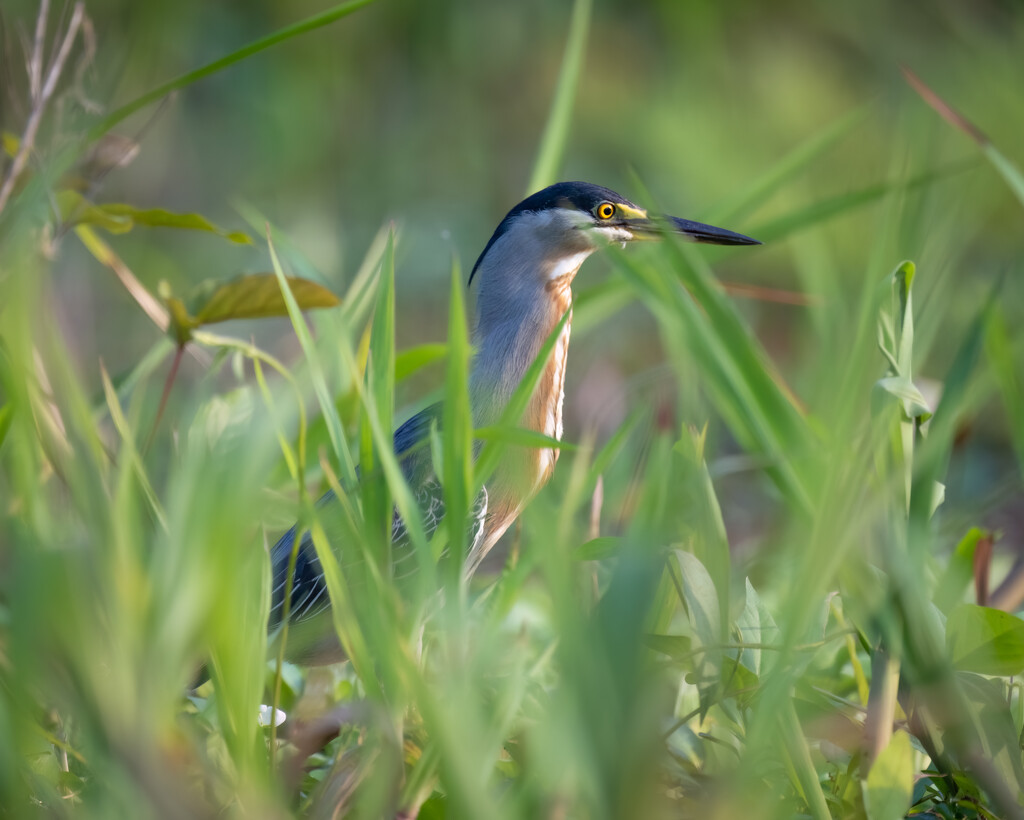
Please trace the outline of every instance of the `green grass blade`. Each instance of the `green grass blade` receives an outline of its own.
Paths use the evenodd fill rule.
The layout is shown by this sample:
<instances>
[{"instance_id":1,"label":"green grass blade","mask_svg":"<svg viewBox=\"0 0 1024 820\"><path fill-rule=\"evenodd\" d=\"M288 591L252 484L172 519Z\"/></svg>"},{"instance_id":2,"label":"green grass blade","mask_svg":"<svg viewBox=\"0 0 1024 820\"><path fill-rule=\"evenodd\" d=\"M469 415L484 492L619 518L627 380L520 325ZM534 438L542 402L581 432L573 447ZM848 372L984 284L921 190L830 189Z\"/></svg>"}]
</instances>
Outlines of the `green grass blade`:
<instances>
[{"instance_id":1,"label":"green grass blade","mask_svg":"<svg viewBox=\"0 0 1024 820\"><path fill-rule=\"evenodd\" d=\"M291 321L310 368L314 389L322 414L326 420L328 432L334 452L340 463L345 481L351 486L356 485L356 472L339 415L329 393L323 369L319 360L319 355L305 320L291 290L268 233L268 244L274 271L282 291ZM357 372L353 363L353 372Z\"/></svg>"},{"instance_id":2,"label":"green grass blade","mask_svg":"<svg viewBox=\"0 0 1024 820\"><path fill-rule=\"evenodd\" d=\"M1024 206L1024 175L1018 167L1013 163L991 143L987 143L982 149L983 153L1004 180L1019 202Z\"/></svg>"},{"instance_id":3,"label":"green grass blade","mask_svg":"<svg viewBox=\"0 0 1024 820\"><path fill-rule=\"evenodd\" d=\"M667 245L661 255L665 266L675 271L685 289L622 253L615 254L619 267L656 316L663 331L672 341L667 346L670 350L688 351L703 373L705 383L734 433L745 446L766 455L770 461L769 472L780 488L799 508L807 512L811 507L808 482L804 469L797 469L812 453L810 430L785 390L779 385L767 357L725 296L717 287L708 267L693 250L672 245Z\"/></svg>"},{"instance_id":4,"label":"green grass blade","mask_svg":"<svg viewBox=\"0 0 1024 820\"><path fill-rule=\"evenodd\" d=\"M382 263L377 302L370 334L370 344L366 374L366 388L373 397L378 416L376 423L383 430L393 430L395 351L394 231L389 236ZM368 539L372 546L379 549L378 566L386 573L391 565L390 552L390 539L392 507L383 475L378 469L371 428L364 416L360 445L361 487L365 520L372 534Z\"/></svg>"},{"instance_id":5,"label":"green grass blade","mask_svg":"<svg viewBox=\"0 0 1024 820\"><path fill-rule=\"evenodd\" d=\"M1024 476L1024 379L1021 375L1024 370L1023 363L1015 362L1012 342L1010 337L1004 312L1000 306L995 305L991 313L986 340L986 353L1005 407L1011 435L1019 466Z\"/></svg>"},{"instance_id":6,"label":"green grass blade","mask_svg":"<svg viewBox=\"0 0 1024 820\"><path fill-rule=\"evenodd\" d=\"M536 162L526 191L528 195L556 181L568 138L572 110L579 78L583 65L592 4L592 0L575 0L565 51L554 98L542 138Z\"/></svg>"},{"instance_id":7,"label":"green grass blade","mask_svg":"<svg viewBox=\"0 0 1024 820\"><path fill-rule=\"evenodd\" d=\"M450 548L447 578L451 585L457 585L462 576L462 566L468 540L469 524L468 516L472 506L473 445L472 440L473 423L469 394L469 364L471 352L467 328L463 296L464 288L460 266L457 259L453 259L451 270L451 283L449 305L448 356L442 426L443 472L446 511L445 520Z\"/></svg>"},{"instance_id":8,"label":"green grass blade","mask_svg":"<svg viewBox=\"0 0 1024 820\"><path fill-rule=\"evenodd\" d=\"M922 188L977 167L978 163L973 160L951 163L901 182L882 182L820 201L808 207L801 208L752 228L750 234L763 242L781 239L878 201L894 191L910 191Z\"/></svg>"},{"instance_id":9,"label":"green grass blade","mask_svg":"<svg viewBox=\"0 0 1024 820\"><path fill-rule=\"evenodd\" d=\"M202 67L186 73L157 87L114 111L92 128L88 134L88 141L94 141L132 114L172 92L185 87L275 45L332 23L373 2L373 0L349 0L325 11L278 30Z\"/></svg>"},{"instance_id":10,"label":"green grass blade","mask_svg":"<svg viewBox=\"0 0 1024 820\"><path fill-rule=\"evenodd\" d=\"M806 170L810 165L847 135L866 118L868 110L865 106L849 112L798 146L735 196L715 206L704 218L714 224L724 224L735 221L752 212L785 184Z\"/></svg>"}]
</instances>

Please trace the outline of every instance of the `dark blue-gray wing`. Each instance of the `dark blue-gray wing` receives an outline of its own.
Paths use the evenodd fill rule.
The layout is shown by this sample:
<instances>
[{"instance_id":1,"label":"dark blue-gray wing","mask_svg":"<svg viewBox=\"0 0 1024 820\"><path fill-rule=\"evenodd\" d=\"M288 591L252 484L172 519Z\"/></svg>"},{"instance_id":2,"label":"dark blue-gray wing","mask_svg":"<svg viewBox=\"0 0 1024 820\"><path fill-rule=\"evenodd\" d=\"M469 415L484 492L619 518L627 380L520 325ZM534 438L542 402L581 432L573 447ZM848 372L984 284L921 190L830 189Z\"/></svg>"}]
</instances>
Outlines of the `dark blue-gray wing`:
<instances>
[{"instance_id":1,"label":"dark blue-gray wing","mask_svg":"<svg viewBox=\"0 0 1024 820\"><path fill-rule=\"evenodd\" d=\"M324 610L329 606L329 599L321 565L311 538L310 532L305 530L298 548L293 576L289 618L293 621L303 620ZM277 543L271 551L272 577L272 597L268 628L272 631L281 624L289 566L297 532L297 525L291 528ZM329 492L318 501L318 506L334 502L334 492Z\"/></svg>"},{"instance_id":2,"label":"dark blue-gray wing","mask_svg":"<svg viewBox=\"0 0 1024 820\"><path fill-rule=\"evenodd\" d=\"M416 493L416 503L421 515L426 538L431 538L445 516L446 510L442 485L434 476L420 486ZM407 535L405 521L396 512L393 518L392 533L392 554L393 576L396 580L401 580L412 574L416 569L415 550ZM482 487L477 496L473 508L470 512L469 556L477 555L485 532L488 498L486 487ZM442 557L448 553L447 545L442 552Z\"/></svg>"},{"instance_id":3,"label":"dark blue-gray wing","mask_svg":"<svg viewBox=\"0 0 1024 820\"><path fill-rule=\"evenodd\" d=\"M441 421L440 405L434 405L414 416L398 428L394 436L394 448L401 461L406 479L414 490L427 538L431 538L444 515L444 501L441 486L433 474L429 450L425 445L432 425ZM293 577L289 619L294 622L310 618L328 609L330 602L320 562L308 530L300 541ZM282 620L289 565L296 536L296 528L292 527L271 550L272 574L272 595L269 630L277 629ZM405 522L395 511L392 529L392 553L396 579L410 574L415 565L414 552L406 534ZM482 488L473 510L472 555L478 553L477 547L483 536L487 506L487 490ZM361 559L361 549L344 549L344 545L331 544L332 548L340 551L342 569ZM333 493L329 492L318 503L318 507L327 507L336 502Z\"/></svg>"}]
</instances>

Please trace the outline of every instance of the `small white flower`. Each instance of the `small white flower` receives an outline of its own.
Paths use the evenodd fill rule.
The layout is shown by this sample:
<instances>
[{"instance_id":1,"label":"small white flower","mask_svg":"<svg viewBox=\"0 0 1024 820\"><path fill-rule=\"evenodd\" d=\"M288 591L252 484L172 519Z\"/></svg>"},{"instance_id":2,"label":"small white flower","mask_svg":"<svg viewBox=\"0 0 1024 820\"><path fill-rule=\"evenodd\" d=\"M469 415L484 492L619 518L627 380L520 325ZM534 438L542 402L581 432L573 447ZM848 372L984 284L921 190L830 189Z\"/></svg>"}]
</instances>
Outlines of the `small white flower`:
<instances>
[{"instance_id":1,"label":"small white flower","mask_svg":"<svg viewBox=\"0 0 1024 820\"><path fill-rule=\"evenodd\" d=\"M273 712L273 726L279 726L284 723L287 717L285 712L279 709L274 709L269 705L261 705L259 711L258 722L261 727L267 727L271 725L271 716Z\"/></svg>"}]
</instances>

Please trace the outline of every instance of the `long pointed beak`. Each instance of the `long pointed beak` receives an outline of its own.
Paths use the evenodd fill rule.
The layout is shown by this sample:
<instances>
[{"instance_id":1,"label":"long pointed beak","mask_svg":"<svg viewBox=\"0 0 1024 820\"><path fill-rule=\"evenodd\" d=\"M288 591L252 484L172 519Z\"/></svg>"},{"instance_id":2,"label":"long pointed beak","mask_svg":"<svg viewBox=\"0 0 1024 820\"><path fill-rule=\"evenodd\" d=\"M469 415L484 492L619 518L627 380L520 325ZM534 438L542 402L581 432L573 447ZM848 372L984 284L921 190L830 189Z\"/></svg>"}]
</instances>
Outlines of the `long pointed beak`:
<instances>
[{"instance_id":1,"label":"long pointed beak","mask_svg":"<svg viewBox=\"0 0 1024 820\"><path fill-rule=\"evenodd\" d=\"M733 231L693 221L671 216L666 216L659 219L630 219L625 223L637 238L657 238L669 235L677 235L699 243L723 245L761 245L760 241Z\"/></svg>"}]
</instances>

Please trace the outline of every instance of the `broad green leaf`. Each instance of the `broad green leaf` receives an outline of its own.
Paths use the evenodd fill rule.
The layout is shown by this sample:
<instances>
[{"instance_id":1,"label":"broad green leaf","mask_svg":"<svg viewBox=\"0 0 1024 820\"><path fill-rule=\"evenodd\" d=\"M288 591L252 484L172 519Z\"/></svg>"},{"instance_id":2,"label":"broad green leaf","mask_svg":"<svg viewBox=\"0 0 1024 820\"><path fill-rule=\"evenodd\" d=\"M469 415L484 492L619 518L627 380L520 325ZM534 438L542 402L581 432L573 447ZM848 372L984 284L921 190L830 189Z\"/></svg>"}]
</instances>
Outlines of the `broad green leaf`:
<instances>
[{"instance_id":1,"label":"broad green leaf","mask_svg":"<svg viewBox=\"0 0 1024 820\"><path fill-rule=\"evenodd\" d=\"M749 704L751 698L755 695L759 682L759 675L740 660L733 657L724 657L722 664L721 678L722 692L722 697L737 697L744 706Z\"/></svg>"},{"instance_id":2,"label":"broad green leaf","mask_svg":"<svg viewBox=\"0 0 1024 820\"><path fill-rule=\"evenodd\" d=\"M950 658L957 669L981 674L1003 676L1017 675L1024 672L1024 621L1009 613L996 609L968 604L963 604L951 611L946 626L946 643Z\"/></svg>"},{"instance_id":3,"label":"broad green leaf","mask_svg":"<svg viewBox=\"0 0 1024 820\"><path fill-rule=\"evenodd\" d=\"M889 743L875 761L863 786L866 812L869 820L902 820L911 805L914 779L913 750L909 736L904 732L898 731L893 734Z\"/></svg>"},{"instance_id":4,"label":"broad green leaf","mask_svg":"<svg viewBox=\"0 0 1024 820\"><path fill-rule=\"evenodd\" d=\"M692 507L688 513L692 519L696 534L691 543L692 554L704 565L715 584L720 609L719 622L719 634L725 635L728 629L730 592L731 562L727 535L717 495L704 458L707 431L706 427L700 432L685 429L672 450L683 458L687 503Z\"/></svg>"},{"instance_id":5,"label":"broad green leaf","mask_svg":"<svg viewBox=\"0 0 1024 820\"><path fill-rule=\"evenodd\" d=\"M745 578L745 598L744 609L736 621L735 628L739 635L741 643L755 645L767 645L777 642L779 635L779 631L773 619L749 579ZM740 662L756 675L761 676L763 652L758 646L741 649Z\"/></svg>"},{"instance_id":6,"label":"broad green leaf","mask_svg":"<svg viewBox=\"0 0 1024 820\"><path fill-rule=\"evenodd\" d=\"M1012 689L1008 692L1005 681L962 672L956 676L969 720L978 730L978 752L993 768L1006 785L1009 794L1024 795L1024 761L1022 757L1019 721L1015 719L1011 706L1013 697ZM1014 816L1008 813L1001 816Z\"/></svg>"},{"instance_id":7,"label":"broad green leaf","mask_svg":"<svg viewBox=\"0 0 1024 820\"><path fill-rule=\"evenodd\" d=\"M682 599L690 620L695 648L699 647L705 650L698 655L694 665L694 682L698 688L702 716L711 705L711 696L719 689L723 661L721 648L722 638L719 600L714 582L704 565L692 554L678 549L672 551L671 556L674 560Z\"/></svg>"},{"instance_id":8,"label":"broad green leaf","mask_svg":"<svg viewBox=\"0 0 1024 820\"><path fill-rule=\"evenodd\" d=\"M271 317L288 315L288 308L275 275L271 273L242 275L227 281L209 280L199 285L187 298L188 309L198 325L206 325L236 319L247 319ZM296 277L287 277L288 284L300 310L333 307L340 303L338 298L329 290L316 282Z\"/></svg>"},{"instance_id":9,"label":"broad green leaf","mask_svg":"<svg viewBox=\"0 0 1024 820\"><path fill-rule=\"evenodd\" d=\"M672 552L681 580L684 604L687 610L696 636L704 646L717 645L721 642L718 596L713 580L703 564L693 554L677 549Z\"/></svg>"}]
</instances>

